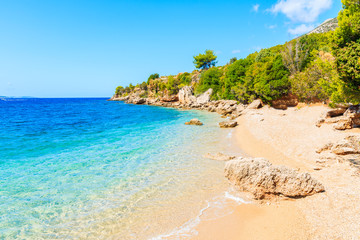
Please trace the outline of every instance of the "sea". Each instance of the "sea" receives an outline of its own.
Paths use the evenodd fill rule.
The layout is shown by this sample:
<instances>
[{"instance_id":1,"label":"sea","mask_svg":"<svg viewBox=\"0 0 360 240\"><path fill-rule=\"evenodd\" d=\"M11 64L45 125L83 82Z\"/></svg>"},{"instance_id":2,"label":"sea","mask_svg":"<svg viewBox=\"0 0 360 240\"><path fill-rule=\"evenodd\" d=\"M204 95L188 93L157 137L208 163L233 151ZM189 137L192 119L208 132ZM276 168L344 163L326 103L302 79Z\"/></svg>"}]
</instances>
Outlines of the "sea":
<instances>
[{"instance_id":1,"label":"sea","mask_svg":"<svg viewBox=\"0 0 360 240\"><path fill-rule=\"evenodd\" d=\"M196 234L196 226L206 210L212 207L213 214L226 201L245 202L229 193L229 185L223 175L224 163L204 158L204 154L220 152L234 153L234 149L229 140L233 130L219 129L218 124L222 119L215 113L193 110L183 110L153 106L126 104L122 102L106 101L106 98L3 98L0 102L0 239L189 239ZM190 126L183 124L193 118L197 118L203 122L204 126Z\"/></svg>"}]
</instances>

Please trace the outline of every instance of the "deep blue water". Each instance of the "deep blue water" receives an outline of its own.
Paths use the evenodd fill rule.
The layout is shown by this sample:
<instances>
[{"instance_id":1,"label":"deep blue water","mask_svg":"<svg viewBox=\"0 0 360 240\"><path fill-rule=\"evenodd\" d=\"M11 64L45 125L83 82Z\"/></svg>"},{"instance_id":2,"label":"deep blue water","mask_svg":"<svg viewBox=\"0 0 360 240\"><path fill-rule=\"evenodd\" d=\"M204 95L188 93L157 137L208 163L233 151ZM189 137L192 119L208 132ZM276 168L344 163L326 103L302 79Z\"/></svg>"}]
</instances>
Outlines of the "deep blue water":
<instances>
[{"instance_id":1,"label":"deep blue water","mask_svg":"<svg viewBox=\"0 0 360 240\"><path fill-rule=\"evenodd\" d=\"M126 222L133 222L139 212L145 212L149 204L155 205L162 201L162 205L171 197L165 194L177 196L172 190L181 187L181 181L192 181L205 176L203 160L197 162L203 152L197 151L210 143L219 131L214 120L216 115L197 111L186 111L150 106L128 105L121 102L109 102L104 99L10 99L0 102L0 239L63 239L106 238L110 236L127 236L125 231L133 231ZM186 126L183 123L195 117L200 119L206 124L202 127Z\"/></svg>"}]
</instances>

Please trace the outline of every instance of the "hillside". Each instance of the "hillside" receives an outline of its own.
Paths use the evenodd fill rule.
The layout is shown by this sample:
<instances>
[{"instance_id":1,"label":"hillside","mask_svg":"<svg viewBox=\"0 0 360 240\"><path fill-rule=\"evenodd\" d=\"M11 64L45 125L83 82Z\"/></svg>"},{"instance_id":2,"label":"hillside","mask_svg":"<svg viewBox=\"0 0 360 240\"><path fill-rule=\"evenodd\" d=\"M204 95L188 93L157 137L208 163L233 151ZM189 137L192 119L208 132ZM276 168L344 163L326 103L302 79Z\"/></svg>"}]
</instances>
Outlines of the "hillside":
<instances>
[{"instance_id":1,"label":"hillside","mask_svg":"<svg viewBox=\"0 0 360 240\"><path fill-rule=\"evenodd\" d=\"M337 18L331 18L333 19L328 19L321 24L313 30L307 34L318 33L324 33L335 30L338 26L338 22Z\"/></svg>"},{"instance_id":2,"label":"hillside","mask_svg":"<svg viewBox=\"0 0 360 240\"><path fill-rule=\"evenodd\" d=\"M352 23L360 23L360 17L357 13L360 9L359 4L354 4L350 13L346 6L338 15L342 15L340 22L335 18L327 20L309 33L285 43L253 53L242 59L232 58L225 66L216 66L216 57L213 51L207 50L202 54L194 57L194 64L197 69L190 73L180 73L176 75L162 76L156 73L151 75L148 79L140 84L125 87L119 86L116 90L113 98L122 98L134 95L141 98L148 98L161 101L167 101L178 98L179 91L185 87L189 87L196 97L212 88L211 100L234 100L243 104L248 104L257 99L261 99L264 103L271 104L275 101L290 97L296 97L298 101L309 103L317 102L338 103L349 103L356 104L360 103L360 26Z\"/></svg>"}]
</instances>

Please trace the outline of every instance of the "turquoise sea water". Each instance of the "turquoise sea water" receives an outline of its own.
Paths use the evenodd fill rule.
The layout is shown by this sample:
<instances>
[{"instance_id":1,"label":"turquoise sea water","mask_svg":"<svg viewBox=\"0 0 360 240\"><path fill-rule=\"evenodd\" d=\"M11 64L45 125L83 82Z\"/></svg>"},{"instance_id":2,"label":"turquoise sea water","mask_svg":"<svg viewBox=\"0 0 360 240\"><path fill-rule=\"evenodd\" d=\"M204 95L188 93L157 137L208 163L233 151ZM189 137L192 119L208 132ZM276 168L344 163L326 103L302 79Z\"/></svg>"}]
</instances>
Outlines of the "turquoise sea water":
<instances>
[{"instance_id":1,"label":"turquoise sea water","mask_svg":"<svg viewBox=\"0 0 360 240\"><path fill-rule=\"evenodd\" d=\"M184 222L204 205L204 199L223 187L222 171L223 163L207 160L202 157L204 153L221 150L222 143L219 136L229 133L219 129L216 122L220 121L219 115L197 111L187 111L151 106L128 105L121 102L109 102L104 99L10 99L0 102L0 239L142 239L146 236L155 236ZM184 122L196 117L205 122L204 126L185 126Z\"/></svg>"}]
</instances>

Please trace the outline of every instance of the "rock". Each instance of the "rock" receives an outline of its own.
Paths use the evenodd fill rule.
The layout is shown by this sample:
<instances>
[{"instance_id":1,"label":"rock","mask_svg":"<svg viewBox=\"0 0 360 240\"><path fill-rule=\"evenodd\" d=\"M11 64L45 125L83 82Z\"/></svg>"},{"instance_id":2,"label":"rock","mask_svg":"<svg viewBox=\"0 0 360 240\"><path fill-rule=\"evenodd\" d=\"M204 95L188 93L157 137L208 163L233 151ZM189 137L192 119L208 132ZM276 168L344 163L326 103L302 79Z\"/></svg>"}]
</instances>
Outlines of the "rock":
<instances>
[{"instance_id":1,"label":"rock","mask_svg":"<svg viewBox=\"0 0 360 240\"><path fill-rule=\"evenodd\" d=\"M316 126L318 127L322 127L320 126L326 121L324 120L326 119L322 118L320 119L316 122Z\"/></svg>"},{"instance_id":2,"label":"rock","mask_svg":"<svg viewBox=\"0 0 360 240\"><path fill-rule=\"evenodd\" d=\"M166 102L177 102L179 100L178 96L174 95L170 96L166 96L162 98L160 98L161 101Z\"/></svg>"},{"instance_id":3,"label":"rock","mask_svg":"<svg viewBox=\"0 0 360 240\"><path fill-rule=\"evenodd\" d=\"M309 173L299 173L298 171L282 166L274 166L267 160L259 158L239 158L241 159L232 160L227 162L225 168L225 175L231 182L239 187L241 191L246 191L252 193L256 199L263 199L281 195L292 198L309 196L324 191L324 186L316 180L311 177Z\"/></svg>"},{"instance_id":4,"label":"rock","mask_svg":"<svg viewBox=\"0 0 360 240\"><path fill-rule=\"evenodd\" d=\"M147 101L146 100L145 98L141 98L136 96L132 97L130 97L126 102L126 103L139 104L143 104Z\"/></svg>"},{"instance_id":5,"label":"rock","mask_svg":"<svg viewBox=\"0 0 360 240\"><path fill-rule=\"evenodd\" d=\"M196 103L196 98L193 94L193 88L190 86L185 86L179 90L178 97L179 102L184 105L190 105Z\"/></svg>"},{"instance_id":6,"label":"rock","mask_svg":"<svg viewBox=\"0 0 360 240\"><path fill-rule=\"evenodd\" d=\"M223 121L225 122L220 122L219 124L220 128L233 128L237 126L237 122L235 121Z\"/></svg>"},{"instance_id":7,"label":"rock","mask_svg":"<svg viewBox=\"0 0 360 240\"><path fill-rule=\"evenodd\" d=\"M250 104L248 105L247 109L258 109L262 107L263 106L263 102L259 99L256 100L255 100Z\"/></svg>"},{"instance_id":8,"label":"rock","mask_svg":"<svg viewBox=\"0 0 360 240\"><path fill-rule=\"evenodd\" d=\"M191 119L190 121L185 123L187 125L203 125L203 123L197 119Z\"/></svg>"},{"instance_id":9,"label":"rock","mask_svg":"<svg viewBox=\"0 0 360 240\"><path fill-rule=\"evenodd\" d=\"M351 129L353 127L353 123L351 119L349 118L341 118L341 119L337 121L337 123L332 127L337 130L342 130Z\"/></svg>"},{"instance_id":10,"label":"rock","mask_svg":"<svg viewBox=\"0 0 360 240\"><path fill-rule=\"evenodd\" d=\"M359 154L360 154L360 137L358 136L349 136L342 140L340 141L333 145L333 146L331 149L331 151L337 155Z\"/></svg>"},{"instance_id":11,"label":"rock","mask_svg":"<svg viewBox=\"0 0 360 240\"><path fill-rule=\"evenodd\" d=\"M344 117L351 119L351 120L353 123L353 125L360 125L360 104L358 105L353 105L348 108L344 114Z\"/></svg>"},{"instance_id":12,"label":"rock","mask_svg":"<svg viewBox=\"0 0 360 240\"><path fill-rule=\"evenodd\" d=\"M326 144L322 147L317 150L316 149L316 153L320 153L324 151L331 150L334 144L332 143L328 143Z\"/></svg>"},{"instance_id":13,"label":"rock","mask_svg":"<svg viewBox=\"0 0 360 240\"><path fill-rule=\"evenodd\" d=\"M338 108L329 110L325 113L325 117L328 118L336 117L340 116L344 114L346 110L346 108Z\"/></svg>"},{"instance_id":14,"label":"rock","mask_svg":"<svg viewBox=\"0 0 360 240\"><path fill-rule=\"evenodd\" d=\"M211 88L209 89L205 92L197 97L196 101L197 103L203 105L201 104L205 104L209 102L210 100L210 98L213 92L213 91Z\"/></svg>"},{"instance_id":15,"label":"rock","mask_svg":"<svg viewBox=\"0 0 360 240\"><path fill-rule=\"evenodd\" d=\"M276 109L286 110L289 107L294 107L298 105L298 100L296 96L292 94L288 94L288 95L282 97L276 100L271 101L271 106Z\"/></svg>"},{"instance_id":16,"label":"rock","mask_svg":"<svg viewBox=\"0 0 360 240\"><path fill-rule=\"evenodd\" d=\"M227 161L231 160L235 158L235 156L231 156L221 153L212 154L208 153L209 154L204 155L204 157L209 159L221 161Z\"/></svg>"}]
</instances>

